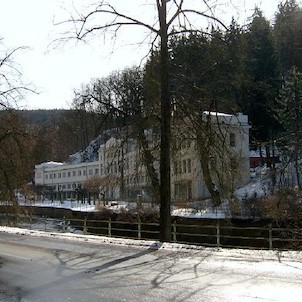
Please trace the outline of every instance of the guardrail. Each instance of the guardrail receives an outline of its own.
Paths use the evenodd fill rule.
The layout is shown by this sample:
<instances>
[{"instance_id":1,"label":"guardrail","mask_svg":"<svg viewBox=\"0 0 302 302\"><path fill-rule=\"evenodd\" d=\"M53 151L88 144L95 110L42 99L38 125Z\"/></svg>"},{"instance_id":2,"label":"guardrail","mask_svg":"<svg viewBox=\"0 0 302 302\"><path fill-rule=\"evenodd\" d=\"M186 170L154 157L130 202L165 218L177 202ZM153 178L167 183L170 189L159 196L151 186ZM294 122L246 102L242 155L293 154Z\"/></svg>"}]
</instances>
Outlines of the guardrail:
<instances>
[{"instance_id":1,"label":"guardrail","mask_svg":"<svg viewBox=\"0 0 302 302\"><path fill-rule=\"evenodd\" d=\"M215 224L204 225L194 224L184 224L172 223L172 241L176 243L182 243L221 248L249 248L272 249L301 249L302 245L302 229L298 228L280 228L274 227L271 223L263 227L240 227L229 225L222 225L218 219ZM108 220L104 220L78 219L70 218L54 219L46 217L38 217L30 215L19 215L13 219L6 214L0 217L1 224L45 231L74 232L79 232L83 234L88 234L118 237L125 238L138 239L159 240L159 223L149 223L141 222L139 218L136 222L131 222Z\"/></svg>"}]
</instances>

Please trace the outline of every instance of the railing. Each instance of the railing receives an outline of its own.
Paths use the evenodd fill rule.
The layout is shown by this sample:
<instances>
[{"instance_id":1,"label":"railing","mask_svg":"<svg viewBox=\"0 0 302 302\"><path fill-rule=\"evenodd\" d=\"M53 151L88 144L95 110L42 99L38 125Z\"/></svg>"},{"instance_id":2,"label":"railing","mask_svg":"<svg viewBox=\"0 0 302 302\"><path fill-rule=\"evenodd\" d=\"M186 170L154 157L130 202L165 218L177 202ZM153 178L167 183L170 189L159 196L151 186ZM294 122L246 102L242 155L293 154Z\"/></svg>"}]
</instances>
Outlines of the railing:
<instances>
[{"instance_id":1,"label":"railing","mask_svg":"<svg viewBox=\"0 0 302 302\"><path fill-rule=\"evenodd\" d=\"M203 225L197 224L180 224L173 222L171 231L173 242L178 243L192 244L219 248L223 247L230 248L249 248L272 249L300 249L302 246L302 229L277 228L270 224L266 226L256 227L240 227L229 225L222 225L219 220L214 224ZM46 217L39 217L28 215L20 215L11 219L8 214L0 216L0 224L15 226L32 229L46 231L73 232L79 232L83 234L88 234L137 239L159 240L159 223L145 223L138 220L134 222L130 222L109 220L104 220L80 219L69 218L53 219Z\"/></svg>"}]
</instances>

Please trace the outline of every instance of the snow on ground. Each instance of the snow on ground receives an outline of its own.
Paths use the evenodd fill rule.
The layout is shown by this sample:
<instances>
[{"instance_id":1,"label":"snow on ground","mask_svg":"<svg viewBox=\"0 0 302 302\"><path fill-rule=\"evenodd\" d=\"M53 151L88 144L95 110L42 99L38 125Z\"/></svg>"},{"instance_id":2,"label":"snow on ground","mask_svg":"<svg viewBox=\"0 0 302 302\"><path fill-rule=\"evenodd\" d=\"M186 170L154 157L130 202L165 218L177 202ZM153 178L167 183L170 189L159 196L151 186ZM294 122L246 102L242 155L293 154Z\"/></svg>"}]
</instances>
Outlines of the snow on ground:
<instances>
[{"instance_id":1,"label":"snow on ground","mask_svg":"<svg viewBox=\"0 0 302 302\"><path fill-rule=\"evenodd\" d=\"M251 172L252 177L250 182L244 186L241 187L236 190L235 195L239 200L243 200L254 197L261 197L266 196L270 193L269 188L271 184L270 182L271 182L268 176L269 170L268 170L265 165L264 167L258 167L253 171L255 172Z\"/></svg>"},{"instance_id":2,"label":"snow on ground","mask_svg":"<svg viewBox=\"0 0 302 302\"><path fill-rule=\"evenodd\" d=\"M203 209L195 209L199 207L197 206L193 208L188 207L184 208L180 208L172 207L171 215L178 216L190 218L201 218L218 219L229 218L229 210L227 201L220 208L215 208L206 205L211 203L208 201L203 201L204 204ZM99 210L97 206L79 202L75 201L70 201L66 200L62 201L54 200L55 201L44 200L46 201L27 202L19 201L19 204L23 206L51 207L58 208L66 209L70 209L74 211L89 212L94 212ZM130 202L114 201L103 207L118 213L120 211L123 209L136 209L136 203ZM197 204L198 202L193 203Z\"/></svg>"},{"instance_id":3,"label":"snow on ground","mask_svg":"<svg viewBox=\"0 0 302 302\"><path fill-rule=\"evenodd\" d=\"M86 202L83 203L79 201L74 201L66 200L62 201L56 200L52 201L48 200L31 202L33 201L27 201L19 200L19 204L23 206L29 206L46 207L50 207L66 209L70 209L74 211L91 212L97 211L98 207L97 206L93 204L89 204ZM129 207L131 208L132 207L132 203L122 202L109 202L109 204L105 206L108 209L110 209L114 211L119 210L123 208Z\"/></svg>"},{"instance_id":4,"label":"snow on ground","mask_svg":"<svg viewBox=\"0 0 302 302\"><path fill-rule=\"evenodd\" d=\"M204 209L196 209L196 207L195 206L191 208L173 208L171 212L172 216L184 217L188 218L219 219L223 219L228 218L230 214L229 211L228 203L226 202L221 206L215 209L214 207L205 205ZM204 201L205 204L207 204L207 201Z\"/></svg>"},{"instance_id":5,"label":"snow on ground","mask_svg":"<svg viewBox=\"0 0 302 302\"><path fill-rule=\"evenodd\" d=\"M291 270L294 268L298 270L302 270L302 252L298 251L289 251L267 250L232 249L228 249L224 248L222 249L199 246L174 243L163 243L156 241L140 240L117 238L101 236L75 234L71 233L67 233L47 232L30 230L21 228L0 226L0 232L11 234L16 234L25 236L29 236L67 240L100 244L111 244L121 246L126 246L140 248L147 248L165 251L163 250L179 252L178 251L189 253L198 256L198 252L205 252L213 257L218 261L228 260L237 263L241 265L245 262L258 262L265 261L265 269L269 268L270 265L274 265L276 263L283 263L282 270Z\"/></svg>"},{"instance_id":6,"label":"snow on ground","mask_svg":"<svg viewBox=\"0 0 302 302\"><path fill-rule=\"evenodd\" d=\"M258 198L270 195L270 189L271 182L268 176L269 170L266 166L258 167L251 173L252 177L249 183L237 189L234 194L238 202L244 202L250 198ZM182 208L177 208L172 211L172 215L185 217L192 218L198 218L221 219L230 218L232 214L231 214L228 200L224 200L224 201L220 207L213 207L210 200L204 200L200 202L193 202L194 207ZM204 208L198 209L202 203Z\"/></svg>"},{"instance_id":7,"label":"snow on ground","mask_svg":"<svg viewBox=\"0 0 302 302\"><path fill-rule=\"evenodd\" d=\"M80 202L67 200L62 201L56 200L53 201L47 200L43 201L37 201L33 202L29 201L23 202L25 201L19 201L19 204L23 206L29 206L46 207L50 207L66 209L70 209L76 211L94 212L96 209L95 205L91 205L84 203L84 204Z\"/></svg>"}]
</instances>

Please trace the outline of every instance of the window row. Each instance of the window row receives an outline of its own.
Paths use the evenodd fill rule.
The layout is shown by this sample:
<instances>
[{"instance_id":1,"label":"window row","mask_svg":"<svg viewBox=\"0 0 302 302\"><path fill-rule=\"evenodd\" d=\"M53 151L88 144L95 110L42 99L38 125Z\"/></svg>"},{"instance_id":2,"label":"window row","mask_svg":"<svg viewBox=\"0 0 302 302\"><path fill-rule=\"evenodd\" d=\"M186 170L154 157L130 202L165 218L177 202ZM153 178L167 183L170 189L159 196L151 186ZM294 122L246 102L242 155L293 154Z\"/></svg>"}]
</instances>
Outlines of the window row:
<instances>
[{"instance_id":1,"label":"window row","mask_svg":"<svg viewBox=\"0 0 302 302\"><path fill-rule=\"evenodd\" d=\"M142 176L126 177L126 180L125 178L126 185L141 185L146 183L150 181L149 177L148 176L140 175Z\"/></svg>"},{"instance_id":2,"label":"window row","mask_svg":"<svg viewBox=\"0 0 302 302\"><path fill-rule=\"evenodd\" d=\"M53 186L53 189L56 191L74 190L80 189L82 188L82 184L80 183L70 183L66 184L60 184Z\"/></svg>"},{"instance_id":3,"label":"window row","mask_svg":"<svg viewBox=\"0 0 302 302\"><path fill-rule=\"evenodd\" d=\"M122 167L121 163L119 164L116 162L110 163L112 164L105 165L105 169L103 164L100 164L100 176L108 175L116 175L122 172L122 168L124 172L125 171L131 171L139 169L142 170L142 167L136 166L134 165L134 161L132 162L132 166L129 166L129 161L126 160L123 166Z\"/></svg>"},{"instance_id":4,"label":"window row","mask_svg":"<svg viewBox=\"0 0 302 302\"><path fill-rule=\"evenodd\" d=\"M88 169L88 172L86 169L69 171L65 172L49 173L48 172L45 176L45 179L57 179L74 177L85 176L87 175L87 171L89 176L95 175L99 175L99 169L97 168L93 169Z\"/></svg>"}]
</instances>

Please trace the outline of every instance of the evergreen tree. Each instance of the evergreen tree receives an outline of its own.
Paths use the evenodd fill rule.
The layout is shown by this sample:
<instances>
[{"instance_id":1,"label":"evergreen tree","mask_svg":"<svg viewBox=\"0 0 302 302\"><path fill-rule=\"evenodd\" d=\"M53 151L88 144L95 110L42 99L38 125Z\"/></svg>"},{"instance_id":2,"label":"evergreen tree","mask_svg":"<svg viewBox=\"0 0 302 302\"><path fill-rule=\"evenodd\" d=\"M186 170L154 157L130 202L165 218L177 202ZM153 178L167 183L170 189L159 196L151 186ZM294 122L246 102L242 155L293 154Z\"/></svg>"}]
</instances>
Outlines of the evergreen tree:
<instances>
[{"instance_id":1,"label":"evergreen tree","mask_svg":"<svg viewBox=\"0 0 302 302\"><path fill-rule=\"evenodd\" d=\"M228 98L234 102L235 111L246 111L246 105L247 88L249 79L245 71L246 71L245 65L246 61L246 39L244 39L244 31L242 27L233 20L232 21L228 29L225 33L225 37L224 38L227 45L226 52L227 52L226 59L226 76L228 84Z\"/></svg>"},{"instance_id":2,"label":"evergreen tree","mask_svg":"<svg viewBox=\"0 0 302 302\"><path fill-rule=\"evenodd\" d=\"M276 45L276 49L278 54L282 74L285 74L292 66L296 66L301 72L302 68L302 10L298 5L296 0L287 0L280 3L278 7L278 10L275 16L274 35Z\"/></svg>"},{"instance_id":3,"label":"evergreen tree","mask_svg":"<svg viewBox=\"0 0 302 302\"><path fill-rule=\"evenodd\" d=\"M302 73L298 71L297 67L292 67L284 79L282 87L280 90L280 95L278 99L278 107L276 116L277 116L279 122L283 127L286 135L281 139L282 144L287 156L289 157L289 161L293 161L295 165L297 183L300 188L301 186L300 167L299 162L301 155L302 122L301 118L302 114Z\"/></svg>"},{"instance_id":4,"label":"evergreen tree","mask_svg":"<svg viewBox=\"0 0 302 302\"><path fill-rule=\"evenodd\" d=\"M302 118L301 120L302 112L302 74L295 66L290 69L288 73L284 78L280 92L278 100L278 112L277 116L280 123L284 129L288 133L292 133L299 134L302 129Z\"/></svg>"},{"instance_id":5,"label":"evergreen tree","mask_svg":"<svg viewBox=\"0 0 302 302\"><path fill-rule=\"evenodd\" d=\"M272 33L272 29L268 20L266 20L261 11L256 9L251 23L249 26L245 36L247 48L246 67L246 71L248 79L248 85L246 88L246 111L252 124L252 138L256 143L266 142L272 138L273 131L277 126L272 114L272 109L274 106L274 101L278 92L278 65L275 52Z\"/></svg>"}]
</instances>

